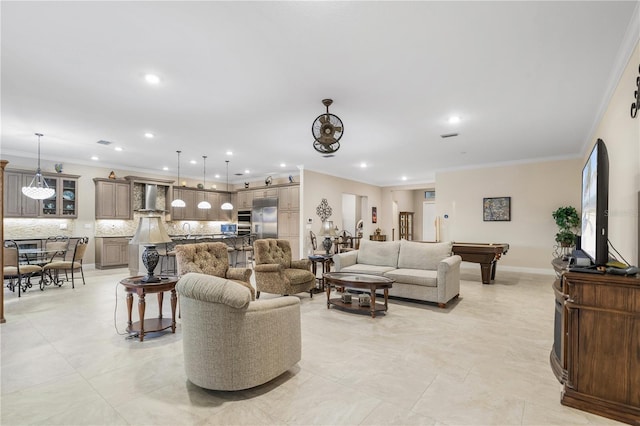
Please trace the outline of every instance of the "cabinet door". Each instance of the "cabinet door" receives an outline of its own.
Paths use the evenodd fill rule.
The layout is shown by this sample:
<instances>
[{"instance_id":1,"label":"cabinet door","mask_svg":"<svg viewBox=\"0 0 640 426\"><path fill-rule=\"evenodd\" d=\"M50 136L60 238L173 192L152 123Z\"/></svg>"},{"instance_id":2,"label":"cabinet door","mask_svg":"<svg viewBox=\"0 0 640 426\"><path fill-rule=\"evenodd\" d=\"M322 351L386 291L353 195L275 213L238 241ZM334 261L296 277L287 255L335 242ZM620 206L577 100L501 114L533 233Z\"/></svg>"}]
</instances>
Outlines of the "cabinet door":
<instances>
[{"instance_id":1,"label":"cabinet door","mask_svg":"<svg viewBox=\"0 0 640 426\"><path fill-rule=\"evenodd\" d=\"M185 216L186 207L175 207L171 206L171 214L172 220L183 220ZM186 201L184 198L184 191L180 188L173 187L172 200L179 199L184 200L186 205Z\"/></svg>"},{"instance_id":2,"label":"cabinet door","mask_svg":"<svg viewBox=\"0 0 640 426\"><path fill-rule=\"evenodd\" d=\"M299 212L295 211L286 211L278 210L278 237L287 239L291 237L297 238L299 235Z\"/></svg>"},{"instance_id":3,"label":"cabinet door","mask_svg":"<svg viewBox=\"0 0 640 426\"><path fill-rule=\"evenodd\" d=\"M22 187L29 185L33 177L19 172L5 172L4 191L4 195L3 200L5 217L37 217L39 208L38 201L25 196L22 192Z\"/></svg>"},{"instance_id":4,"label":"cabinet door","mask_svg":"<svg viewBox=\"0 0 640 426\"><path fill-rule=\"evenodd\" d=\"M130 184L126 183L116 183L115 186L115 217L118 219L131 219L131 188Z\"/></svg>"},{"instance_id":5,"label":"cabinet door","mask_svg":"<svg viewBox=\"0 0 640 426\"><path fill-rule=\"evenodd\" d=\"M180 198L185 202L185 207L179 208L173 207L171 208L172 216L172 220L195 220L196 201L196 191L181 188L177 188L173 187L173 199Z\"/></svg>"},{"instance_id":6,"label":"cabinet door","mask_svg":"<svg viewBox=\"0 0 640 426\"><path fill-rule=\"evenodd\" d=\"M222 216L220 207L222 202L220 200L219 194L215 193L207 192L205 195L205 199L211 204L211 208L208 212L207 216L207 220L214 221L221 220L221 216Z\"/></svg>"},{"instance_id":7,"label":"cabinet door","mask_svg":"<svg viewBox=\"0 0 640 426\"><path fill-rule=\"evenodd\" d=\"M77 217L77 179L67 179L63 178L59 180L59 191L58 196L60 208L59 209L59 214L64 217Z\"/></svg>"},{"instance_id":8,"label":"cabinet door","mask_svg":"<svg viewBox=\"0 0 640 426\"><path fill-rule=\"evenodd\" d=\"M254 190L253 193L253 197L254 199L267 198L277 198L278 196L278 189L276 188L271 188L269 189L262 189Z\"/></svg>"},{"instance_id":9,"label":"cabinet door","mask_svg":"<svg viewBox=\"0 0 640 426\"><path fill-rule=\"evenodd\" d=\"M279 188L279 192L278 196L279 200L279 208L287 210L299 210L299 186L292 186L288 187L283 187Z\"/></svg>"},{"instance_id":10,"label":"cabinet door","mask_svg":"<svg viewBox=\"0 0 640 426\"><path fill-rule=\"evenodd\" d=\"M253 193L252 191L241 191L237 193L237 205L238 203L237 209L252 209Z\"/></svg>"},{"instance_id":11,"label":"cabinet door","mask_svg":"<svg viewBox=\"0 0 640 426\"><path fill-rule=\"evenodd\" d=\"M55 217L59 215L59 191L56 178L45 177L44 179L49 187L55 189L55 193L51 198L45 199L41 201L41 207L40 216L49 217Z\"/></svg>"},{"instance_id":12,"label":"cabinet door","mask_svg":"<svg viewBox=\"0 0 640 426\"><path fill-rule=\"evenodd\" d=\"M116 214L115 195L116 189L114 183L99 181L101 182L96 182L96 219L114 219Z\"/></svg>"}]
</instances>

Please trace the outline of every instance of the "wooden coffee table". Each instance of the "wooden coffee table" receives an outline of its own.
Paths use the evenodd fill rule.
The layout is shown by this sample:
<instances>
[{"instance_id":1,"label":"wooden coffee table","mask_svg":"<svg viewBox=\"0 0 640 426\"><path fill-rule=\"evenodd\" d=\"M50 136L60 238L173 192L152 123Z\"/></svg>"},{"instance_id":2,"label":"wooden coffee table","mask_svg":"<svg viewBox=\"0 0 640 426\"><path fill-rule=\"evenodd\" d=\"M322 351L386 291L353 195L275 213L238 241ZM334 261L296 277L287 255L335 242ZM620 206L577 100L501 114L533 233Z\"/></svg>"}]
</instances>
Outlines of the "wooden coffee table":
<instances>
[{"instance_id":1,"label":"wooden coffee table","mask_svg":"<svg viewBox=\"0 0 640 426\"><path fill-rule=\"evenodd\" d=\"M119 283L124 286L127 293L128 325L127 332L132 333L138 333L140 342L142 342L146 333L159 331L171 328L172 333L175 333L176 322L175 317L177 302L177 297L175 287L179 277L173 276L167 277L163 277L160 282L154 283L142 283L143 276L136 276L122 279ZM147 293L157 293L159 309L159 318L144 319L146 305L145 298ZM163 296L165 291L171 291L171 301L172 319L163 318L162 311ZM133 293L138 294L138 309L140 321L132 323Z\"/></svg>"},{"instance_id":2,"label":"wooden coffee table","mask_svg":"<svg viewBox=\"0 0 640 426\"><path fill-rule=\"evenodd\" d=\"M376 312L386 312L388 309L388 289L392 287L394 280L385 277L372 275L352 273L336 272L330 272L323 274L326 287L327 301L327 308L329 309L331 305L337 306L346 310L353 311L362 311L369 312L374 319L376 316ZM370 306L360 306L356 298L350 303L345 303L339 298L330 298L331 286L334 286L369 290L371 299ZM376 290L383 289L384 293L384 304L376 302Z\"/></svg>"}]
</instances>

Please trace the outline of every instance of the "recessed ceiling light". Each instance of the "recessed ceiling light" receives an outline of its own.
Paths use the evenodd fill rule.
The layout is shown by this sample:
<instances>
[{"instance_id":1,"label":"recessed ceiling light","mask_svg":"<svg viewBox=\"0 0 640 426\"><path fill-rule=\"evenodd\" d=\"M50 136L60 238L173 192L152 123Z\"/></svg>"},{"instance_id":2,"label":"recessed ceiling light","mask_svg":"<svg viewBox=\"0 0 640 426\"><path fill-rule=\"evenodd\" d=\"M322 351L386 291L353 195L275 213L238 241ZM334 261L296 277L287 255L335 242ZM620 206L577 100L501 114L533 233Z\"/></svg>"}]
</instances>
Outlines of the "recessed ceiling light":
<instances>
[{"instance_id":1,"label":"recessed ceiling light","mask_svg":"<svg viewBox=\"0 0 640 426\"><path fill-rule=\"evenodd\" d=\"M280 167L284 167L282 168L286 167L286 164L285 163L281 163L280 166Z\"/></svg>"},{"instance_id":2,"label":"recessed ceiling light","mask_svg":"<svg viewBox=\"0 0 640 426\"><path fill-rule=\"evenodd\" d=\"M246 174L249 174L250 172L251 171L247 169L243 172Z\"/></svg>"},{"instance_id":3,"label":"recessed ceiling light","mask_svg":"<svg viewBox=\"0 0 640 426\"><path fill-rule=\"evenodd\" d=\"M156 85L160 83L160 77L154 74L146 74L145 77L145 79L149 84Z\"/></svg>"},{"instance_id":4,"label":"recessed ceiling light","mask_svg":"<svg viewBox=\"0 0 640 426\"><path fill-rule=\"evenodd\" d=\"M190 164L197 164L196 160L192 160L191 159Z\"/></svg>"},{"instance_id":5,"label":"recessed ceiling light","mask_svg":"<svg viewBox=\"0 0 640 426\"><path fill-rule=\"evenodd\" d=\"M229 150L227 152L226 150L226 155L230 156L233 155L233 152Z\"/></svg>"},{"instance_id":6,"label":"recessed ceiling light","mask_svg":"<svg viewBox=\"0 0 640 426\"><path fill-rule=\"evenodd\" d=\"M214 177L216 178L220 178L220 175L219 174L215 174Z\"/></svg>"},{"instance_id":7,"label":"recessed ceiling light","mask_svg":"<svg viewBox=\"0 0 640 426\"><path fill-rule=\"evenodd\" d=\"M161 169L164 171L168 171L169 169L169 167L165 166Z\"/></svg>"},{"instance_id":8,"label":"recessed ceiling light","mask_svg":"<svg viewBox=\"0 0 640 426\"><path fill-rule=\"evenodd\" d=\"M121 147L115 147L115 149L114 147L115 151L123 151L123 148Z\"/></svg>"},{"instance_id":9,"label":"recessed ceiling light","mask_svg":"<svg viewBox=\"0 0 640 426\"><path fill-rule=\"evenodd\" d=\"M94 156L91 157L91 160L98 161L99 159L98 157L94 155Z\"/></svg>"},{"instance_id":10,"label":"recessed ceiling light","mask_svg":"<svg viewBox=\"0 0 640 426\"><path fill-rule=\"evenodd\" d=\"M406 175L405 177L404 175L401 179L404 181L408 180L407 179Z\"/></svg>"},{"instance_id":11,"label":"recessed ceiling light","mask_svg":"<svg viewBox=\"0 0 640 426\"><path fill-rule=\"evenodd\" d=\"M155 135L153 133L147 132L144 135L145 137L151 139L152 137L153 139Z\"/></svg>"},{"instance_id":12,"label":"recessed ceiling light","mask_svg":"<svg viewBox=\"0 0 640 426\"><path fill-rule=\"evenodd\" d=\"M360 165L361 168L366 168L367 166L368 165L364 162L363 161Z\"/></svg>"},{"instance_id":13,"label":"recessed ceiling light","mask_svg":"<svg viewBox=\"0 0 640 426\"><path fill-rule=\"evenodd\" d=\"M461 119L460 118L459 116L450 116L448 120L449 124L455 124L459 123Z\"/></svg>"}]
</instances>

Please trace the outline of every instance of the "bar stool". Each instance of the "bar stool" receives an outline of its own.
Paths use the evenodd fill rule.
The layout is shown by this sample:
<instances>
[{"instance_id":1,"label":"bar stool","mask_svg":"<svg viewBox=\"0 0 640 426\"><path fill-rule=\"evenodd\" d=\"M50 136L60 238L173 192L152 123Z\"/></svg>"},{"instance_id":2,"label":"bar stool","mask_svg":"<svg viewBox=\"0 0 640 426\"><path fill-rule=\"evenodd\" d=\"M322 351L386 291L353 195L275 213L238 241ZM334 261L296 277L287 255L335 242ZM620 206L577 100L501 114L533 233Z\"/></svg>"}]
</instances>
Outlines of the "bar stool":
<instances>
[{"instance_id":1,"label":"bar stool","mask_svg":"<svg viewBox=\"0 0 640 426\"><path fill-rule=\"evenodd\" d=\"M175 254L175 242L165 244L165 252L160 254L160 275L177 275L177 266Z\"/></svg>"}]
</instances>

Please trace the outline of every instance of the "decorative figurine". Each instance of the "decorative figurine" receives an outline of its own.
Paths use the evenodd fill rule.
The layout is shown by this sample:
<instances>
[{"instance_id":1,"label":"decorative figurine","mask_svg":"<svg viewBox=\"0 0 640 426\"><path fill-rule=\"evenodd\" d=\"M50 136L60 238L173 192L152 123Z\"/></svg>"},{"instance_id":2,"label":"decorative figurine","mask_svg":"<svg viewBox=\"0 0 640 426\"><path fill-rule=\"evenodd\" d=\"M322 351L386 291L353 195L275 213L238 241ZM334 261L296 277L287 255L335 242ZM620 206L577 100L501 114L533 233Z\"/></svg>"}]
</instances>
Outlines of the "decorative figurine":
<instances>
[{"instance_id":1,"label":"decorative figurine","mask_svg":"<svg viewBox=\"0 0 640 426\"><path fill-rule=\"evenodd\" d=\"M63 164L61 163L56 163L54 167L56 172L58 173L62 173L63 169Z\"/></svg>"},{"instance_id":2,"label":"decorative figurine","mask_svg":"<svg viewBox=\"0 0 640 426\"><path fill-rule=\"evenodd\" d=\"M115 171L111 171L108 177L110 179L115 180L116 178L116 176L114 172Z\"/></svg>"}]
</instances>

